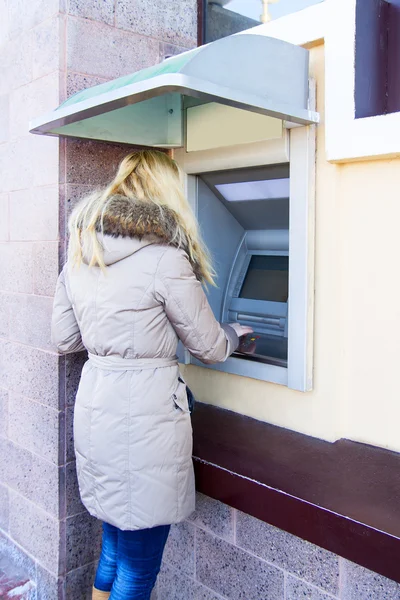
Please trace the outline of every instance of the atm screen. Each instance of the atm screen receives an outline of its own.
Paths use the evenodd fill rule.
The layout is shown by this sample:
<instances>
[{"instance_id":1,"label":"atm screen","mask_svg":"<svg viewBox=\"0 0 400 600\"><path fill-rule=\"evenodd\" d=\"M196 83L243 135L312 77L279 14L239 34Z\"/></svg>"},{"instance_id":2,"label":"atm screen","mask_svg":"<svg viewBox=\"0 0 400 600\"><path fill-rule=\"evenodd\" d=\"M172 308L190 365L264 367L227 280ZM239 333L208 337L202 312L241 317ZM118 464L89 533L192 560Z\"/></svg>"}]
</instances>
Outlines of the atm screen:
<instances>
[{"instance_id":1,"label":"atm screen","mask_svg":"<svg viewBox=\"0 0 400 600\"><path fill-rule=\"evenodd\" d=\"M249 299L277 302L287 302L288 298L288 270L289 260L288 256L275 256L253 255L251 259L239 297Z\"/></svg>"}]
</instances>

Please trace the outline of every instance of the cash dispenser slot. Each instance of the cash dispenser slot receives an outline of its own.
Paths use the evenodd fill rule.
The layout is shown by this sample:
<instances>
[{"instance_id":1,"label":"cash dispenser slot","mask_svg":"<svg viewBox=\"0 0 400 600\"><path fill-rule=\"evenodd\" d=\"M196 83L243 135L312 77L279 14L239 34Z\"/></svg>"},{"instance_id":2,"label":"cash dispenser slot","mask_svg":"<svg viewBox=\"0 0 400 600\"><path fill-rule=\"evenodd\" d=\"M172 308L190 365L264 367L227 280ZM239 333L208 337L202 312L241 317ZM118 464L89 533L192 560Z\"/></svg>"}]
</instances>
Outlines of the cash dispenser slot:
<instances>
[{"instance_id":1,"label":"cash dispenser slot","mask_svg":"<svg viewBox=\"0 0 400 600\"><path fill-rule=\"evenodd\" d=\"M285 324L285 319L281 319L272 317L252 315L238 313L237 316L238 321L244 324L247 322L254 324L266 325L280 329L284 330Z\"/></svg>"},{"instance_id":2,"label":"cash dispenser slot","mask_svg":"<svg viewBox=\"0 0 400 600\"><path fill-rule=\"evenodd\" d=\"M233 357L239 359L287 367L288 327L289 223L289 165L275 165L268 167L206 174L199 178L198 199L198 216L204 239L211 251L218 277L217 288L207 290L211 305L217 318L225 323L236 322L253 327L254 336L250 336L248 344L242 344Z\"/></svg>"}]
</instances>

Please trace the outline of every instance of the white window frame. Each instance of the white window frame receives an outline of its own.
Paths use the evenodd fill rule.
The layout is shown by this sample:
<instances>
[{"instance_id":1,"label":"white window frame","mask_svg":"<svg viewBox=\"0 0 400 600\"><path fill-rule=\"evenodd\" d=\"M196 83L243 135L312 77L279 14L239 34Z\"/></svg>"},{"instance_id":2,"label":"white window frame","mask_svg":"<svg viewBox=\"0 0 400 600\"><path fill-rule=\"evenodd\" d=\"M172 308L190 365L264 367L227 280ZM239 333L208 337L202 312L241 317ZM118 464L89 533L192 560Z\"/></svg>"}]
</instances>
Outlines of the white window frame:
<instances>
[{"instance_id":1,"label":"white window frame","mask_svg":"<svg viewBox=\"0 0 400 600\"><path fill-rule=\"evenodd\" d=\"M251 33L277 38L303 47L311 47L325 40L325 103L326 157L329 162L338 163L353 161L398 157L400 153L400 112L363 118L355 118L355 63L356 19L356 0L326 0L321 3L251 29Z\"/></svg>"},{"instance_id":2,"label":"white window frame","mask_svg":"<svg viewBox=\"0 0 400 600\"><path fill-rule=\"evenodd\" d=\"M174 150L174 157L183 171L187 196L195 212L197 207L197 176L205 172L290 162L289 289L288 324L288 368L258 363L259 376L251 375L252 377L273 383L285 385L292 389L304 392L312 390L313 384L313 337L314 315L314 248L315 226L315 145L316 127L312 125L285 130L281 139L221 149L187 153L184 149ZM245 360L231 357L224 365L211 366L211 368L241 375L249 376L244 367ZM315 91L312 92L311 110L315 105Z\"/></svg>"},{"instance_id":3,"label":"white window frame","mask_svg":"<svg viewBox=\"0 0 400 600\"><path fill-rule=\"evenodd\" d=\"M400 113L396 113L364 118L355 118L355 50L356 28L356 0L327 0L327 24L325 37L326 53L326 148L328 160L334 162L346 162L354 160L369 159L398 156L400 152Z\"/></svg>"}]
</instances>

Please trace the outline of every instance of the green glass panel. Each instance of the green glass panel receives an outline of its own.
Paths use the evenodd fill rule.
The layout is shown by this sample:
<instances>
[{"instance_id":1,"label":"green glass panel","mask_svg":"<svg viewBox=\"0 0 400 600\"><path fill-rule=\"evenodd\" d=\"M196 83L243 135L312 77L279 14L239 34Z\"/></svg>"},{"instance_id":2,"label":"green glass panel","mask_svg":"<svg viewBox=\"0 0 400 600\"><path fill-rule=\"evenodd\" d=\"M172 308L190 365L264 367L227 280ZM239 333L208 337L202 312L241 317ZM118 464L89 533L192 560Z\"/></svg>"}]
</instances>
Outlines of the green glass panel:
<instances>
[{"instance_id":1,"label":"green glass panel","mask_svg":"<svg viewBox=\"0 0 400 600\"><path fill-rule=\"evenodd\" d=\"M183 146L181 98L180 94L174 93L148 99L149 100L129 105L119 109L107 112L56 128L52 129L52 133L81 138L148 146L153 147L174 148Z\"/></svg>"},{"instance_id":2,"label":"green glass panel","mask_svg":"<svg viewBox=\"0 0 400 600\"><path fill-rule=\"evenodd\" d=\"M129 85L135 83L147 80L160 75L174 73L178 73L202 48L200 47L168 59L159 64L153 66L99 85L91 87L75 94L57 108L63 108L97 96Z\"/></svg>"}]
</instances>

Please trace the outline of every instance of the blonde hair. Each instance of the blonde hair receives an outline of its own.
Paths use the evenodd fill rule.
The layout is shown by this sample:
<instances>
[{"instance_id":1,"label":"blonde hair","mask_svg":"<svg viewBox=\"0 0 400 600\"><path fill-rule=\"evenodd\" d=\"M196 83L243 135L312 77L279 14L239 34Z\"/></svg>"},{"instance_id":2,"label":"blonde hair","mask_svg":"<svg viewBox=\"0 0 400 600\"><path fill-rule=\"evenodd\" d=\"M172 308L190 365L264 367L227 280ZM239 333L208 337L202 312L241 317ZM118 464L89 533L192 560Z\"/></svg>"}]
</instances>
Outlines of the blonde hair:
<instances>
[{"instance_id":1,"label":"blonde hair","mask_svg":"<svg viewBox=\"0 0 400 600\"><path fill-rule=\"evenodd\" d=\"M180 172L176 162L163 152L151 150L143 150L130 153L121 161L116 176L108 186L84 198L73 211L69 220L69 234L68 261L70 265L80 265L84 254L89 258L89 266L97 266L104 269L103 249L97 235L99 224L103 229L103 218L114 195L123 195L129 198L157 205L160 209L160 218L163 219L163 206L173 211L178 225L173 243L178 246L185 246L191 262L198 265L204 282L214 284L215 273L212 267L209 255L201 239L195 217L185 196ZM182 239L182 231L186 239Z\"/></svg>"}]
</instances>

